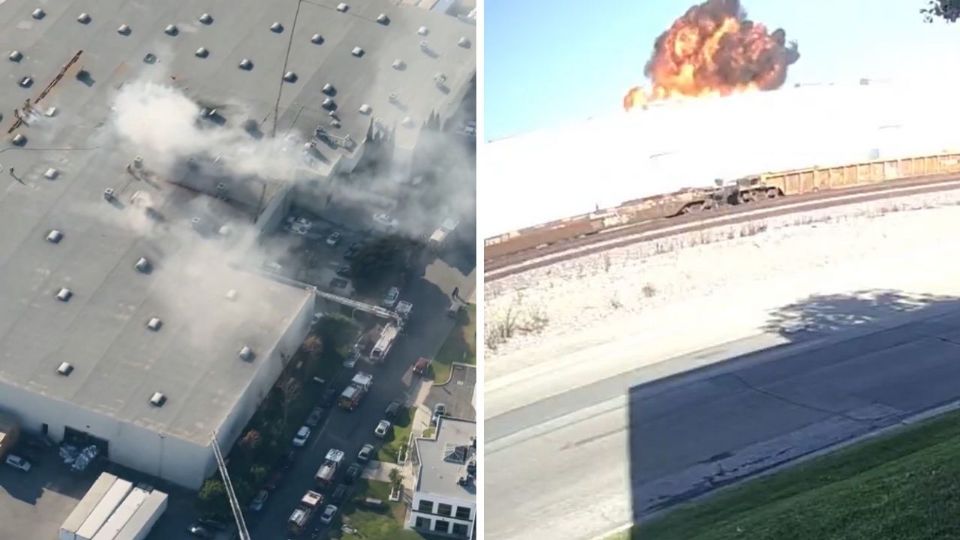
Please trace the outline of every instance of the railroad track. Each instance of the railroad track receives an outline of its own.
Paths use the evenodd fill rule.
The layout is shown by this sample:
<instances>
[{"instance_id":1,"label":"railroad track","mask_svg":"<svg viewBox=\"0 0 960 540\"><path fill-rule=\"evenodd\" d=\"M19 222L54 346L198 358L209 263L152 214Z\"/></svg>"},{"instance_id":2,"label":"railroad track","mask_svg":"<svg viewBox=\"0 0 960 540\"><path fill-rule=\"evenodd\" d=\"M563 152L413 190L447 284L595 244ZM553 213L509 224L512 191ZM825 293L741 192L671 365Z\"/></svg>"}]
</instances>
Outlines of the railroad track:
<instances>
[{"instance_id":1,"label":"railroad track","mask_svg":"<svg viewBox=\"0 0 960 540\"><path fill-rule=\"evenodd\" d=\"M760 219L891 198L960 189L960 175L950 174L917 179L905 179L839 190L823 191L783 198L759 201L748 205L730 206L709 212L684 215L672 218L649 221L614 228L591 235L563 241L538 249L532 249L495 258L484 260L484 282L492 282L516 274L644 241L654 240L715 227L738 224Z\"/></svg>"}]
</instances>

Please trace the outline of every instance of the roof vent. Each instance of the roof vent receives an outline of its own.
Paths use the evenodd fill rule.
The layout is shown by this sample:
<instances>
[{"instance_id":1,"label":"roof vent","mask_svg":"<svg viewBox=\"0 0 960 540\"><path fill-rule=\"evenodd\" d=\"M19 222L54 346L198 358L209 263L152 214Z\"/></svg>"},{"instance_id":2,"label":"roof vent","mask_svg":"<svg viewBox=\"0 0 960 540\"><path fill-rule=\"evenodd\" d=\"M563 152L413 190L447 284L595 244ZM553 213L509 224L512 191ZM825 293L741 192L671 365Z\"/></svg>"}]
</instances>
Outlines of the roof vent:
<instances>
[{"instance_id":1,"label":"roof vent","mask_svg":"<svg viewBox=\"0 0 960 540\"><path fill-rule=\"evenodd\" d=\"M19 85L22 87L27 88L33 85L33 80L31 76L25 76L19 81Z\"/></svg>"},{"instance_id":2,"label":"roof vent","mask_svg":"<svg viewBox=\"0 0 960 540\"><path fill-rule=\"evenodd\" d=\"M319 34L314 34L311 38L311 42L315 44L321 44L324 42L324 38Z\"/></svg>"},{"instance_id":3,"label":"roof vent","mask_svg":"<svg viewBox=\"0 0 960 540\"><path fill-rule=\"evenodd\" d=\"M77 21L82 24L87 24L92 20L90 15L85 12L83 12L77 17Z\"/></svg>"},{"instance_id":4,"label":"roof vent","mask_svg":"<svg viewBox=\"0 0 960 540\"><path fill-rule=\"evenodd\" d=\"M204 13L199 16L198 20L203 24L207 25L212 24L213 20L212 16L208 13Z\"/></svg>"},{"instance_id":5,"label":"roof vent","mask_svg":"<svg viewBox=\"0 0 960 540\"><path fill-rule=\"evenodd\" d=\"M437 72L436 74L435 72L434 79L435 83L439 86L443 86L447 80L445 75L441 72Z\"/></svg>"},{"instance_id":6,"label":"roof vent","mask_svg":"<svg viewBox=\"0 0 960 540\"><path fill-rule=\"evenodd\" d=\"M44 172L44 177L49 180L51 180L56 179L59 175L59 170L55 168L49 168Z\"/></svg>"},{"instance_id":7,"label":"roof vent","mask_svg":"<svg viewBox=\"0 0 960 540\"><path fill-rule=\"evenodd\" d=\"M285 81L291 83L295 82L298 78L295 72L289 71L284 74L283 79Z\"/></svg>"},{"instance_id":8,"label":"roof vent","mask_svg":"<svg viewBox=\"0 0 960 540\"><path fill-rule=\"evenodd\" d=\"M411 127L415 124L410 116L406 116L402 119L401 124L405 127Z\"/></svg>"},{"instance_id":9,"label":"roof vent","mask_svg":"<svg viewBox=\"0 0 960 540\"><path fill-rule=\"evenodd\" d=\"M279 22L275 22L270 26L270 30L276 33L281 33L284 29L282 24Z\"/></svg>"},{"instance_id":10,"label":"roof vent","mask_svg":"<svg viewBox=\"0 0 960 540\"><path fill-rule=\"evenodd\" d=\"M397 104L399 103L399 94L396 92L391 92L388 96L388 100L390 103Z\"/></svg>"},{"instance_id":11,"label":"roof vent","mask_svg":"<svg viewBox=\"0 0 960 540\"><path fill-rule=\"evenodd\" d=\"M200 47L195 51L195 55L199 58L205 58L209 56L209 50L204 47Z\"/></svg>"},{"instance_id":12,"label":"roof vent","mask_svg":"<svg viewBox=\"0 0 960 540\"><path fill-rule=\"evenodd\" d=\"M328 97L324 99L322 103L322 107L327 110L331 110L335 108L335 104L334 100Z\"/></svg>"},{"instance_id":13,"label":"roof vent","mask_svg":"<svg viewBox=\"0 0 960 540\"><path fill-rule=\"evenodd\" d=\"M18 50L15 50L11 51L8 57L10 61L17 62L18 62L23 58L23 54L19 51Z\"/></svg>"},{"instance_id":14,"label":"roof vent","mask_svg":"<svg viewBox=\"0 0 960 540\"><path fill-rule=\"evenodd\" d=\"M393 68L397 70L401 70L405 69L406 65L404 61L398 58L393 61L392 66Z\"/></svg>"},{"instance_id":15,"label":"roof vent","mask_svg":"<svg viewBox=\"0 0 960 540\"><path fill-rule=\"evenodd\" d=\"M470 40L466 37L460 37L457 43L459 47L466 48L470 48L471 44Z\"/></svg>"},{"instance_id":16,"label":"roof vent","mask_svg":"<svg viewBox=\"0 0 960 540\"><path fill-rule=\"evenodd\" d=\"M149 273L152 267L151 263L145 258L141 256L138 260L135 265L136 270L140 271L142 273Z\"/></svg>"},{"instance_id":17,"label":"roof vent","mask_svg":"<svg viewBox=\"0 0 960 540\"><path fill-rule=\"evenodd\" d=\"M244 58L240 61L239 66L239 68L247 71L252 70L253 66L253 62L250 59Z\"/></svg>"},{"instance_id":18,"label":"roof vent","mask_svg":"<svg viewBox=\"0 0 960 540\"><path fill-rule=\"evenodd\" d=\"M18 146L22 146L26 144L27 140L27 138L23 135L24 134L18 133L14 135L12 139L12 143Z\"/></svg>"},{"instance_id":19,"label":"roof vent","mask_svg":"<svg viewBox=\"0 0 960 540\"><path fill-rule=\"evenodd\" d=\"M426 26L422 26L418 28L417 33L419 35L424 36L428 35L429 32Z\"/></svg>"},{"instance_id":20,"label":"roof vent","mask_svg":"<svg viewBox=\"0 0 960 540\"><path fill-rule=\"evenodd\" d=\"M148 53L144 56L143 60L144 62L150 64L154 64L157 60L157 56L152 53Z\"/></svg>"},{"instance_id":21,"label":"roof vent","mask_svg":"<svg viewBox=\"0 0 960 540\"><path fill-rule=\"evenodd\" d=\"M365 103L360 106L359 111L362 114L369 115L372 111L372 107L368 104Z\"/></svg>"},{"instance_id":22,"label":"roof vent","mask_svg":"<svg viewBox=\"0 0 960 540\"><path fill-rule=\"evenodd\" d=\"M163 323L162 323L161 319L157 318L158 317L154 317L149 320L147 324L147 328L153 331L158 331L161 327Z\"/></svg>"},{"instance_id":23,"label":"roof vent","mask_svg":"<svg viewBox=\"0 0 960 540\"><path fill-rule=\"evenodd\" d=\"M362 57L364 53L364 51L361 47L357 46L352 49L352 54L357 57Z\"/></svg>"},{"instance_id":24,"label":"roof vent","mask_svg":"<svg viewBox=\"0 0 960 540\"><path fill-rule=\"evenodd\" d=\"M165 403L167 399L163 393L159 392L156 392L151 396L150 401L151 405L158 407L162 407Z\"/></svg>"},{"instance_id":25,"label":"roof vent","mask_svg":"<svg viewBox=\"0 0 960 540\"><path fill-rule=\"evenodd\" d=\"M236 300L236 299L238 295L237 291L235 289L232 289L228 290L225 296L228 300L232 301Z\"/></svg>"},{"instance_id":26,"label":"roof vent","mask_svg":"<svg viewBox=\"0 0 960 540\"><path fill-rule=\"evenodd\" d=\"M342 125L340 121L338 119L334 118L334 119L330 121L330 125L335 128L340 128Z\"/></svg>"},{"instance_id":27,"label":"roof vent","mask_svg":"<svg viewBox=\"0 0 960 540\"><path fill-rule=\"evenodd\" d=\"M63 302L67 302L71 298L73 294L71 290L67 288L61 288L58 292L56 296L57 299Z\"/></svg>"},{"instance_id":28,"label":"roof vent","mask_svg":"<svg viewBox=\"0 0 960 540\"><path fill-rule=\"evenodd\" d=\"M70 363L66 362L62 362L57 369L57 372L61 375L65 376L69 376L71 372L72 372L74 368Z\"/></svg>"},{"instance_id":29,"label":"roof vent","mask_svg":"<svg viewBox=\"0 0 960 540\"><path fill-rule=\"evenodd\" d=\"M341 12L346 12L349 8L348 4L342 2L337 5L336 9Z\"/></svg>"},{"instance_id":30,"label":"roof vent","mask_svg":"<svg viewBox=\"0 0 960 540\"><path fill-rule=\"evenodd\" d=\"M50 231L46 237L47 241L56 244L61 241L63 237L63 233L56 229Z\"/></svg>"},{"instance_id":31,"label":"roof vent","mask_svg":"<svg viewBox=\"0 0 960 540\"><path fill-rule=\"evenodd\" d=\"M52 106L50 107L44 111L44 115L48 117L52 117L55 116L58 110L56 106Z\"/></svg>"},{"instance_id":32,"label":"roof vent","mask_svg":"<svg viewBox=\"0 0 960 540\"><path fill-rule=\"evenodd\" d=\"M322 88L322 92L327 95L331 96L335 94L335 89L333 85L329 83L326 83Z\"/></svg>"},{"instance_id":33,"label":"roof vent","mask_svg":"<svg viewBox=\"0 0 960 540\"><path fill-rule=\"evenodd\" d=\"M44 18L46 14L45 14L44 10L40 8L36 8L32 13L32 17L35 19L39 20Z\"/></svg>"},{"instance_id":34,"label":"roof vent","mask_svg":"<svg viewBox=\"0 0 960 540\"><path fill-rule=\"evenodd\" d=\"M429 52L430 48L429 44L426 40L422 40L419 45L421 50L425 52Z\"/></svg>"},{"instance_id":35,"label":"roof vent","mask_svg":"<svg viewBox=\"0 0 960 540\"><path fill-rule=\"evenodd\" d=\"M255 356L253 350L248 346L244 346L239 352L239 357L243 360L248 362L253 360Z\"/></svg>"},{"instance_id":36,"label":"roof vent","mask_svg":"<svg viewBox=\"0 0 960 540\"><path fill-rule=\"evenodd\" d=\"M130 35L131 31L131 29L129 25L125 24L122 24L118 27L117 32L122 35Z\"/></svg>"},{"instance_id":37,"label":"roof vent","mask_svg":"<svg viewBox=\"0 0 960 540\"><path fill-rule=\"evenodd\" d=\"M173 36L177 35L179 31L176 25L172 24L170 24L165 27L164 32L169 35Z\"/></svg>"},{"instance_id":38,"label":"roof vent","mask_svg":"<svg viewBox=\"0 0 960 540\"><path fill-rule=\"evenodd\" d=\"M389 24L390 20L388 16L384 13L380 13L375 20L379 23L385 25Z\"/></svg>"}]
</instances>

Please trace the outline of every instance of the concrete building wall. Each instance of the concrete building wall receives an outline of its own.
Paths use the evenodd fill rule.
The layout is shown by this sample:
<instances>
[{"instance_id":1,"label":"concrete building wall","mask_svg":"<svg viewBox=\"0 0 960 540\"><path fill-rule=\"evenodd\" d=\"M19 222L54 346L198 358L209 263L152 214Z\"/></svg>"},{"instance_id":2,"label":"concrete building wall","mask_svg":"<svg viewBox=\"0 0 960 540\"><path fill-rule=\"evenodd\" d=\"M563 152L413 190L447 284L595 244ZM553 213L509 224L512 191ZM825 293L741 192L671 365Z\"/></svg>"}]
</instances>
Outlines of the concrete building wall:
<instances>
[{"instance_id":1,"label":"concrete building wall","mask_svg":"<svg viewBox=\"0 0 960 540\"><path fill-rule=\"evenodd\" d=\"M461 524L467 526L468 536L473 532L473 525L476 515L476 505L475 500L467 500L426 492L415 491L413 496L409 520L406 525L409 528L417 528L437 532L444 532L435 530L436 521L440 520L449 522L447 534L452 534L453 524ZM457 506L470 508L470 519L462 519L455 517ZM439 503L452 505L452 516L444 516L437 513ZM432 503L430 512L420 511L421 501L427 501ZM427 527L417 527L418 517L426 521Z\"/></svg>"},{"instance_id":2,"label":"concrete building wall","mask_svg":"<svg viewBox=\"0 0 960 540\"><path fill-rule=\"evenodd\" d=\"M0 381L0 410L7 411L20 422L24 430L38 433L46 423L49 437L58 443L62 441L66 426L108 441L110 461L172 482L191 489L198 489L216 467L210 443L200 444L169 435L165 435L147 427L128 422L31 391L26 390ZM236 406L226 418L220 430L218 439L225 452L230 448L308 332L310 320L314 310L314 296L309 296L272 352L267 352L260 368Z\"/></svg>"}]
</instances>

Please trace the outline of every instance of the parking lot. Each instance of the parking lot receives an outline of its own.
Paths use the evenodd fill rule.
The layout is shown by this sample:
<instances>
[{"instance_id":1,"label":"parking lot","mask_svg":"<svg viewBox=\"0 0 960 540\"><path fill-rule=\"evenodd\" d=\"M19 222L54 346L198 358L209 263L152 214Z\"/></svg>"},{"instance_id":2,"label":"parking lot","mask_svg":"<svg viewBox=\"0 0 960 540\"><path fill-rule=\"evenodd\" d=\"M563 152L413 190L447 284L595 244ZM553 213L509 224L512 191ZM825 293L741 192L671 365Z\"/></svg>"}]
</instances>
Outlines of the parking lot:
<instances>
[{"instance_id":1,"label":"parking lot","mask_svg":"<svg viewBox=\"0 0 960 540\"><path fill-rule=\"evenodd\" d=\"M443 385L433 385L425 401L425 405L433 411L437 404L443 403L446 408L446 416L467 420L475 421L476 413L472 403L476 381L476 367L454 364L450 381Z\"/></svg>"}]
</instances>

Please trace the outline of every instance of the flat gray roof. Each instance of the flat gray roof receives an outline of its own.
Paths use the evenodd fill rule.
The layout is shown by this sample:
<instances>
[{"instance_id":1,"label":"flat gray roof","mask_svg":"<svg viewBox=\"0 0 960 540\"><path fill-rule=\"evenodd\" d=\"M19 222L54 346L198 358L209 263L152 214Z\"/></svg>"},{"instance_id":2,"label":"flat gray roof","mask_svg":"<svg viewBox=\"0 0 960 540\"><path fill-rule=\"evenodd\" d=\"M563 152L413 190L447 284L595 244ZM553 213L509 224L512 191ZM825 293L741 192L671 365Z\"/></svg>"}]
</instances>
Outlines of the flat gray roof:
<instances>
[{"instance_id":1,"label":"flat gray roof","mask_svg":"<svg viewBox=\"0 0 960 540\"><path fill-rule=\"evenodd\" d=\"M466 485L459 485L458 480L464 472L466 463L475 456L475 449L471 447L471 438L476 436L476 422L445 417L440 419L435 440L420 438L416 440L420 464L419 476L417 486L418 491L443 495L463 499L471 499L475 497L475 482L470 482Z\"/></svg>"}]
</instances>

